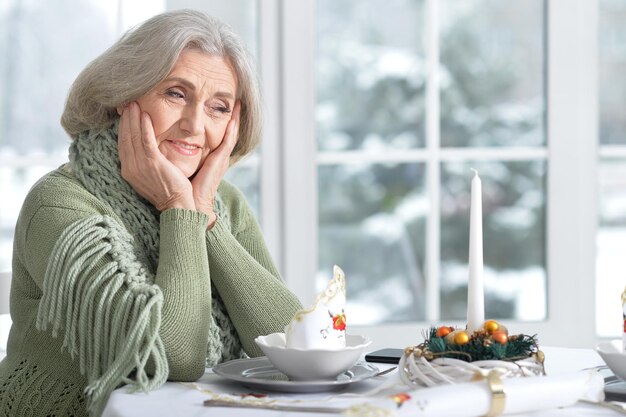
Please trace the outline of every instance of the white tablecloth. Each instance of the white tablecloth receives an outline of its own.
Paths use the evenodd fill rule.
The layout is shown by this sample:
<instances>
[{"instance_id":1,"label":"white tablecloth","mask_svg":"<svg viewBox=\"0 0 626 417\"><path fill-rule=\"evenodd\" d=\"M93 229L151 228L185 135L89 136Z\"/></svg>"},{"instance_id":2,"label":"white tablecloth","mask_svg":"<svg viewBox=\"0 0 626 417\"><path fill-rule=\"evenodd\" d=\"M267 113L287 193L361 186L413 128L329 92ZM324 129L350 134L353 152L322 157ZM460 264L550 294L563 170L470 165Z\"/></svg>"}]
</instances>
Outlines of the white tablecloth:
<instances>
[{"instance_id":1,"label":"white tablecloth","mask_svg":"<svg viewBox=\"0 0 626 417\"><path fill-rule=\"evenodd\" d=\"M270 410L253 410L249 409L204 407L203 402L210 396L197 388L215 393L226 394L243 394L251 392L250 389L226 380L207 369L205 375L194 385L168 382L160 388L147 394L143 393L128 394L124 387L113 392L102 417L164 417L181 416L190 417L211 416L256 417L273 416L320 416L329 416L329 414L282 412ZM548 375L562 375L605 364L596 352L590 349L573 349L545 347L541 349L546 353L546 371ZM523 416L614 416L621 415L613 411L597 406L579 403L569 407L524 414ZM298 399L309 399L326 398L330 396L348 393L365 393L385 382L386 377L382 376L350 385L346 390L333 393L309 394L296 394L268 393L270 397ZM376 364L382 370L389 365Z\"/></svg>"}]
</instances>

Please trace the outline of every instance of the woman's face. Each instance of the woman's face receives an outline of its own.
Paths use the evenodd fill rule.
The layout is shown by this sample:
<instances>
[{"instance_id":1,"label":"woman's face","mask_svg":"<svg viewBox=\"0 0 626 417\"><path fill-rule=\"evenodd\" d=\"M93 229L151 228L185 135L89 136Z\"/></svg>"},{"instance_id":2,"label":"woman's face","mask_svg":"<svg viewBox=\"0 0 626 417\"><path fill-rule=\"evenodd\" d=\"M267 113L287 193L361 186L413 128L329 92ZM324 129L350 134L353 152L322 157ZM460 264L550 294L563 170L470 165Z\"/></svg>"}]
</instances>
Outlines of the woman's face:
<instances>
[{"instance_id":1,"label":"woman's face","mask_svg":"<svg viewBox=\"0 0 626 417\"><path fill-rule=\"evenodd\" d=\"M212 56L198 50L189 49L182 52L172 70L165 79L137 101L141 109L150 115L159 149L165 157L183 172L188 178L195 174L210 152L216 149L221 143L235 104L238 85L236 75L228 61L222 57Z\"/></svg>"}]
</instances>

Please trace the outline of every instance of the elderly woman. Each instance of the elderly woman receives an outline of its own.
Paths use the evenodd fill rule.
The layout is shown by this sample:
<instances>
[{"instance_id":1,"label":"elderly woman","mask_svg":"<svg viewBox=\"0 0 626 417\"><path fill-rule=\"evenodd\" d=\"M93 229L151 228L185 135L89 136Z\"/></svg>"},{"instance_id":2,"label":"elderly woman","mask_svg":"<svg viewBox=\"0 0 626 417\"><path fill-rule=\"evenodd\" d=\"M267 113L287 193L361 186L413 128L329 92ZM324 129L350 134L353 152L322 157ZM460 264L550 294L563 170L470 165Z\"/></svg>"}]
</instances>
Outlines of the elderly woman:
<instances>
[{"instance_id":1,"label":"elderly woman","mask_svg":"<svg viewBox=\"0 0 626 417\"><path fill-rule=\"evenodd\" d=\"M135 389L153 389L167 380L192 381L203 375L204 368L225 360L261 354L253 339L257 336L281 330L301 306L296 297L284 286L265 246L259 227L241 192L222 178L229 166L256 147L261 129L259 94L254 71L240 40L223 24L203 14L187 10L160 14L127 34L94 61L78 77L70 91L61 123L72 138L69 163L43 177L29 192L16 225L11 298L12 327L6 357L0 364L0 416L69 416L100 415L112 390L124 383Z\"/></svg>"}]
</instances>

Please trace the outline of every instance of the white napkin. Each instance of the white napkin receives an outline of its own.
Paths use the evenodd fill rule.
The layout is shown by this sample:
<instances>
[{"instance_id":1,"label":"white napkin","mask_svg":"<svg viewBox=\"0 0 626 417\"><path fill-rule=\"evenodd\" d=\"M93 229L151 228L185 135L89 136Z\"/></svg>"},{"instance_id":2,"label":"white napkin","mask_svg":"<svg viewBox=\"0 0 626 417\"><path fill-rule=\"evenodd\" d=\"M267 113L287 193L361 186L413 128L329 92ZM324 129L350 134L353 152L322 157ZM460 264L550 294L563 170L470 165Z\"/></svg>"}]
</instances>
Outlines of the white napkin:
<instances>
[{"instance_id":1,"label":"white napkin","mask_svg":"<svg viewBox=\"0 0 626 417\"><path fill-rule=\"evenodd\" d=\"M514 414L570 406L581 400L596 402L604 400L604 381L601 375L594 370L559 376L546 376L511 378L503 378L504 390L506 394L504 415ZM445 385L408 392L410 398L397 411L399 416L407 415L417 417L424 416L433 417L454 415L460 417L485 416L489 410L491 403L491 393L485 381Z\"/></svg>"},{"instance_id":2,"label":"white napkin","mask_svg":"<svg viewBox=\"0 0 626 417\"><path fill-rule=\"evenodd\" d=\"M286 345L289 348L314 349L327 349L332 350L343 349L346 345L345 330L346 326L345 305L346 301L345 280L345 274L336 264L333 269L333 278L328 284L325 290L317 296L315 303L307 309L299 310L289 324L285 327Z\"/></svg>"}]
</instances>

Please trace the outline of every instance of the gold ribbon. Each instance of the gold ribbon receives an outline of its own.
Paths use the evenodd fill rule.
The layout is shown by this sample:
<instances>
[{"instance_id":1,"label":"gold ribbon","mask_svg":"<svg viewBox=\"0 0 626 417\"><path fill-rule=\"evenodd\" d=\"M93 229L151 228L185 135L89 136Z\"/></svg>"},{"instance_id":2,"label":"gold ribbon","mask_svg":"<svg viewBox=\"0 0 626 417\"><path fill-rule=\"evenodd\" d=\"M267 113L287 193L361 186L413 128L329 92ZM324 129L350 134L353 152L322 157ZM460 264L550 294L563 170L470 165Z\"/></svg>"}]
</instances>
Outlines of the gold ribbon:
<instances>
[{"instance_id":1,"label":"gold ribbon","mask_svg":"<svg viewBox=\"0 0 626 417\"><path fill-rule=\"evenodd\" d=\"M506 395L503 383L497 370L491 370L486 377L487 384L489 389L491 393L491 405L486 417L495 417L501 415L504 411L506 399Z\"/></svg>"}]
</instances>

